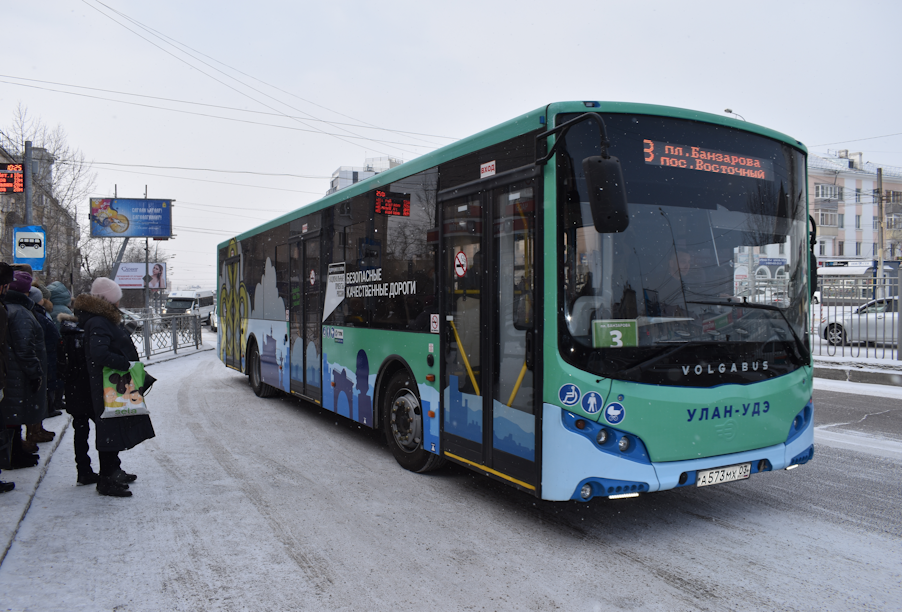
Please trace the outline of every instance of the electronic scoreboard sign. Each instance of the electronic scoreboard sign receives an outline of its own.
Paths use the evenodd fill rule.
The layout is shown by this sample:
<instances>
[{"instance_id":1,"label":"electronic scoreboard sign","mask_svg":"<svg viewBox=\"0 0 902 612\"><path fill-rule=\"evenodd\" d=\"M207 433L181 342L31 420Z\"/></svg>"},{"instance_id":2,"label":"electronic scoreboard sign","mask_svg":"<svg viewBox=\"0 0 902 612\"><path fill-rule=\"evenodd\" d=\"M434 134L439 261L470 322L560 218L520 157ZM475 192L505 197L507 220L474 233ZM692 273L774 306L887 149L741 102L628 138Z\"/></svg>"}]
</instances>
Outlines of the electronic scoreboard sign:
<instances>
[{"instance_id":1,"label":"electronic scoreboard sign","mask_svg":"<svg viewBox=\"0 0 902 612\"><path fill-rule=\"evenodd\" d=\"M24 193L24 173L22 164L8 163L2 163L0 166L0 193Z\"/></svg>"}]
</instances>

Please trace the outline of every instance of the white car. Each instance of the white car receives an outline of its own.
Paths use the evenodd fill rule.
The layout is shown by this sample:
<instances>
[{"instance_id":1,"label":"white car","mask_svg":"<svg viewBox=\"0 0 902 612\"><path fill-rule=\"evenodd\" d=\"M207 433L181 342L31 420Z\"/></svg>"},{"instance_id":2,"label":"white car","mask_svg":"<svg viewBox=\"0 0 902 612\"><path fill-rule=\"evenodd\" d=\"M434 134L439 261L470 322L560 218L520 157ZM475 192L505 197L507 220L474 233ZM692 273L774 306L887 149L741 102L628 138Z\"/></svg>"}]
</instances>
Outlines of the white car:
<instances>
[{"instance_id":1,"label":"white car","mask_svg":"<svg viewBox=\"0 0 902 612\"><path fill-rule=\"evenodd\" d=\"M870 301L850 311L832 312L827 309L823 310L819 330L820 336L833 346L862 342L871 342L883 344L897 344L899 335L899 297L889 297Z\"/></svg>"}]
</instances>

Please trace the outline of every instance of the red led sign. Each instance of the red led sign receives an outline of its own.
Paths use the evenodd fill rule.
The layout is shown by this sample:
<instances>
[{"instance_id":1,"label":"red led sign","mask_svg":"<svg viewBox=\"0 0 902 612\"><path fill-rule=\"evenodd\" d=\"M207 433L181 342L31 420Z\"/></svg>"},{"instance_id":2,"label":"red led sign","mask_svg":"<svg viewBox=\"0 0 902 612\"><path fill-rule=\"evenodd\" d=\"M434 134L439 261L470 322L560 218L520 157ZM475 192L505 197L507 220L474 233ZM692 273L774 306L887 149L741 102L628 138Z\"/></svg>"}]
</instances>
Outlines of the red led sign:
<instances>
[{"instance_id":1,"label":"red led sign","mask_svg":"<svg viewBox=\"0 0 902 612\"><path fill-rule=\"evenodd\" d=\"M22 164L17 164L8 163L4 164L0 164L0 193L24 193L24 174Z\"/></svg>"},{"instance_id":2,"label":"red led sign","mask_svg":"<svg viewBox=\"0 0 902 612\"><path fill-rule=\"evenodd\" d=\"M707 149L702 147L673 144L645 139L643 140L645 163L651 165L675 167L729 175L770 180L774 179L773 165L770 160L739 154Z\"/></svg>"},{"instance_id":3,"label":"red led sign","mask_svg":"<svg viewBox=\"0 0 902 612\"><path fill-rule=\"evenodd\" d=\"M379 190L376 190L375 205L375 213L392 216L399 216L410 217L410 198L405 194L394 194Z\"/></svg>"}]
</instances>

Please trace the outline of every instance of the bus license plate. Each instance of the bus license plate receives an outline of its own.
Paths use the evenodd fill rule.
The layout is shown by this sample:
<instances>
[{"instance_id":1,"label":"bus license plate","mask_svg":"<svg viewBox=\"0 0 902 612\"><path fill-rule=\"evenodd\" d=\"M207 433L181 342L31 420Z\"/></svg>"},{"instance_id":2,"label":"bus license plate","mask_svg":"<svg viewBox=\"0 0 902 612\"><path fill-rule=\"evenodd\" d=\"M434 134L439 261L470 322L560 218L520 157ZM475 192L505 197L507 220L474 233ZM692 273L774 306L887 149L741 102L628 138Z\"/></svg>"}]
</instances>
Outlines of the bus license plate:
<instances>
[{"instance_id":1,"label":"bus license plate","mask_svg":"<svg viewBox=\"0 0 902 612\"><path fill-rule=\"evenodd\" d=\"M699 487L745 479L750 478L750 473L751 463L745 463L719 468L699 471L697 475L697 486Z\"/></svg>"}]
</instances>

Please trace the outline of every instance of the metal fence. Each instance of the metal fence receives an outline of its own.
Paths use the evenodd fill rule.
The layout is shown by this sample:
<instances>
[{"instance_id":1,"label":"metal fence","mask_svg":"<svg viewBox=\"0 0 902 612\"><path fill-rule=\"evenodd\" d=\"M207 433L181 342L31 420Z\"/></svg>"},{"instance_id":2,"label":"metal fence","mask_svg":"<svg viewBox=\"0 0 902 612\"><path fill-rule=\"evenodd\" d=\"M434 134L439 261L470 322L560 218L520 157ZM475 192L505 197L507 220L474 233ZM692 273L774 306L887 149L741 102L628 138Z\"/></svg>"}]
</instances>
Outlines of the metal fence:
<instances>
[{"instance_id":1,"label":"metal fence","mask_svg":"<svg viewBox=\"0 0 902 612\"><path fill-rule=\"evenodd\" d=\"M899 274L883 278L835 277L823 276L819 278L818 289L811 307L810 331L813 354L817 356L902 360L899 349L899 291L902 274L901 270Z\"/></svg>"},{"instance_id":2,"label":"metal fence","mask_svg":"<svg viewBox=\"0 0 902 612\"><path fill-rule=\"evenodd\" d=\"M201 330L202 326L200 317L196 315L160 315L149 312L127 311L125 324L133 330L131 334L132 340L139 353L145 358L168 352L173 352L177 354L179 349L198 348L202 345Z\"/></svg>"}]
</instances>

